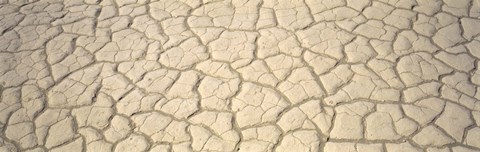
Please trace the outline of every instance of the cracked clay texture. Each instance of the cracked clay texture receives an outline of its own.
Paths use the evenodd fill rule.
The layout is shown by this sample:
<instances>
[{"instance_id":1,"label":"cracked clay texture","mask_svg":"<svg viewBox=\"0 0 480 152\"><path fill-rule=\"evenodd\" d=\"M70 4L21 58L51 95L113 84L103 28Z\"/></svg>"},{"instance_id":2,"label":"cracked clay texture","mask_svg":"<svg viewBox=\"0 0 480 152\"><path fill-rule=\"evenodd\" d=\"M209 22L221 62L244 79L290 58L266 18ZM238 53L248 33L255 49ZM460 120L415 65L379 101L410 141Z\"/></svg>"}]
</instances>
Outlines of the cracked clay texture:
<instances>
[{"instance_id":1,"label":"cracked clay texture","mask_svg":"<svg viewBox=\"0 0 480 152\"><path fill-rule=\"evenodd\" d=\"M0 152L229 152L480 152L480 0L224 0L0 0Z\"/></svg>"}]
</instances>

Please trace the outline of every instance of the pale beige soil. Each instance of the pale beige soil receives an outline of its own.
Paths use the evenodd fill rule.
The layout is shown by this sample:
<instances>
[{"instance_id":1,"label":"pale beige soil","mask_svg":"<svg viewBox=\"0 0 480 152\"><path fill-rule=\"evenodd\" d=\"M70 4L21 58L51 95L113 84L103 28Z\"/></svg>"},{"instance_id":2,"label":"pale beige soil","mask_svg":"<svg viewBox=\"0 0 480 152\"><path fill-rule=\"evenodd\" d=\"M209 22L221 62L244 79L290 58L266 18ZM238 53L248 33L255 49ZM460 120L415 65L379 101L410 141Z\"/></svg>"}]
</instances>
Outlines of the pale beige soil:
<instances>
[{"instance_id":1,"label":"pale beige soil","mask_svg":"<svg viewBox=\"0 0 480 152\"><path fill-rule=\"evenodd\" d=\"M253 152L273 151L284 152L324 151L331 152L480 152L480 0L217 0L0 0L0 151L57 152L116 152L209 151L226 152L230 151Z\"/></svg>"}]
</instances>

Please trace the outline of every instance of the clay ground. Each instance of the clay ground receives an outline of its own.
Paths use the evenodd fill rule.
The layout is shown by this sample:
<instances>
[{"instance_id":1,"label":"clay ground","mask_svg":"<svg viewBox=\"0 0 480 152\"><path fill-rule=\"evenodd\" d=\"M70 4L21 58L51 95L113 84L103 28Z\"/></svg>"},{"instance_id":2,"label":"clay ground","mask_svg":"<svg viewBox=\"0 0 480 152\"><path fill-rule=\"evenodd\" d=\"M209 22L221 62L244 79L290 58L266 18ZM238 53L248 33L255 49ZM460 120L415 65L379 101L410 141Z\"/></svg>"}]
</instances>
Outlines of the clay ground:
<instances>
[{"instance_id":1,"label":"clay ground","mask_svg":"<svg viewBox=\"0 0 480 152\"><path fill-rule=\"evenodd\" d=\"M178 152L201 151L224 152L232 151L251 152L277 151L282 152L476 152L480 149L480 0L220 0L0 0L0 152L24 151L29 152L134 152L147 151L154 152L171 151Z\"/></svg>"}]
</instances>

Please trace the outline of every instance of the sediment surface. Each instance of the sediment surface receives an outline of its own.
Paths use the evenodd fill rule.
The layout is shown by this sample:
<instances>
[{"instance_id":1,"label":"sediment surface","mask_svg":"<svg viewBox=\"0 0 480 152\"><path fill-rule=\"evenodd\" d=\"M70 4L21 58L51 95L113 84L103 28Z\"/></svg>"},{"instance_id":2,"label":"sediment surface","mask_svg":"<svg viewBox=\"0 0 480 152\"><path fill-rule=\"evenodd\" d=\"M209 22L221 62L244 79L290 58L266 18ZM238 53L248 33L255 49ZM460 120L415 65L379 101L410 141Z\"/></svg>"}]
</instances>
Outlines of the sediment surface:
<instances>
[{"instance_id":1,"label":"sediment surface","mask_svg":"<svg viewBox=\"0 0 480 152\"><path fill-rule=\"evenodd\" d=\"M423 152L480 152L480 71L478 67L480 55L480 0L231 0L224 1L210 0L0 0L0 151L57 152L102 152L173 151L177 152L204 151L226 152L230 151L253 152L275 151L282 152Z\"/></svg>"}]
</instances>

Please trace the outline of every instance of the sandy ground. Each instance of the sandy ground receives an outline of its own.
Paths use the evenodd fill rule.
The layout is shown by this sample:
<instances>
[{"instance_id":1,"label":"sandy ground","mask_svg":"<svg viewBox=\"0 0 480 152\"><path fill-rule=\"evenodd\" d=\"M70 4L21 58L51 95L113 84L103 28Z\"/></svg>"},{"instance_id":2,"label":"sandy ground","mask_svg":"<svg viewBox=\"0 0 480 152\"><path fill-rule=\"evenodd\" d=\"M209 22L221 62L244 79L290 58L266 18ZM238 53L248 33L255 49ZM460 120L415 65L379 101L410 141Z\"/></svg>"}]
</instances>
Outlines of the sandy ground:
<instances>
[{"instance_id":1,"label":"sandy ground","mask_svg":"<svg viewBox=\"0 0 480 152\"><path fill-rule=\"evenodd\" d=\"M0 0L0 152L26 151L31 152L108 152L173 151L178 152L201 151L226 152L230 151L253 152L275 151L282 152L469 152L480 151L480 9L480 0L229 0L225 1L209 0Z\"/></svg>"}]
</instances>

